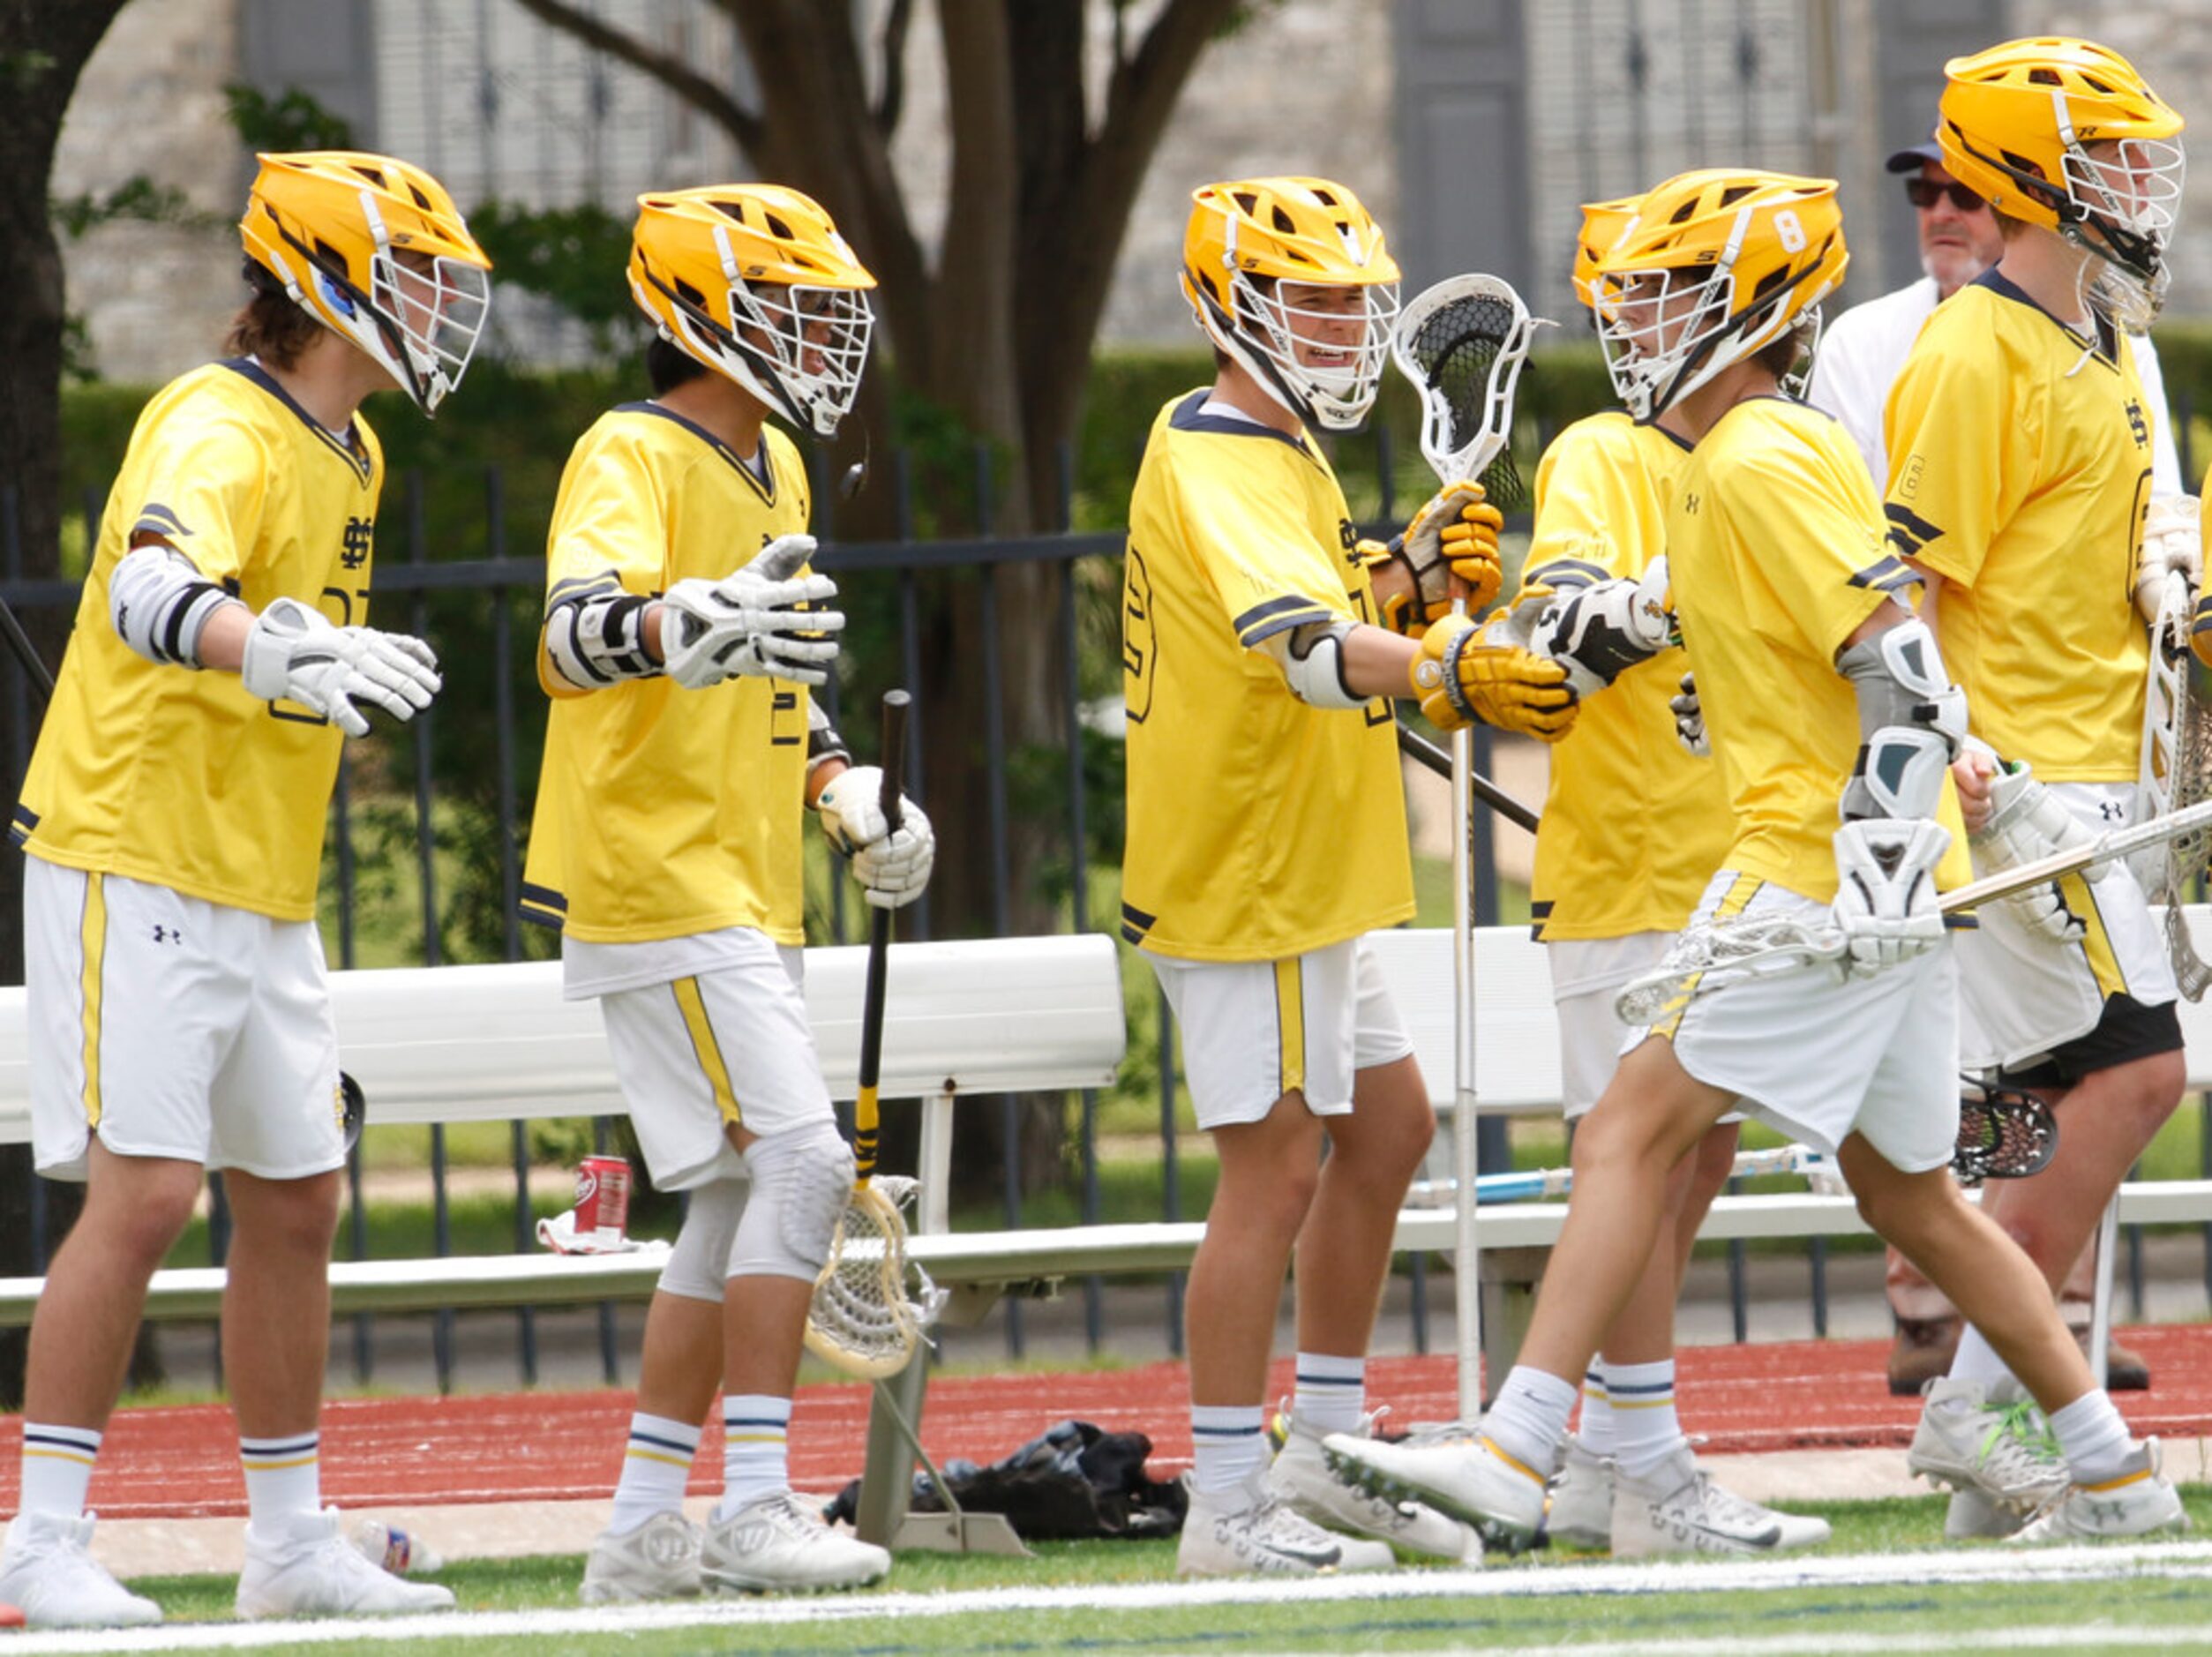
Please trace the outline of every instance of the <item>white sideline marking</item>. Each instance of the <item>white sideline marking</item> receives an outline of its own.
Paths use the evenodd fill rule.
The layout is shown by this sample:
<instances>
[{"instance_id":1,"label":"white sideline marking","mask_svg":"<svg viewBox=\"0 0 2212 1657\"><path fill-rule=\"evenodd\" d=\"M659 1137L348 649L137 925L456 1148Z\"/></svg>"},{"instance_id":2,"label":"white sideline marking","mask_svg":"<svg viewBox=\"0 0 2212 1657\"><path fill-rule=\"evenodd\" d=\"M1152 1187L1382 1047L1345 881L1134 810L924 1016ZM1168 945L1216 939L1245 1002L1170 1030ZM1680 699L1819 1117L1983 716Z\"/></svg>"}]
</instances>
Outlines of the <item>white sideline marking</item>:
<instances>
[{"instance_id":1,"label":"white sideline marking","mask_svg":"<svg viewBox=\"0 0 2212 1657\"><path fill-rule=\"evenodd\" d=\"M1422 1570L1289 1580L1246 1578L811 1598L714 1599L701 1602L252 1623L186 1623L138 1630L52 1631L0 1635L0 1654L176 1652L394 1643L419 1638L565 1638L725 1626L826 1623L872 1619L1090 1608L1114 1611L1247 1603L1382 1601L1443 1597L1462 1600L1764 1591L1796 1588L2212 1578L2212 1541L2010 1550L1939 1551L1638 1564L1588 1563L1543 1570L1489 1569ZM1731 1657L1820 1650L1894 1652L1894 1638L1792 1637L1729 1640ZM2054 1646L2070 1642L2072 1630L1990 1631L1992 1645ZM1710 1641L1655 1645L1646 1639L1631 1646L1575 1646L1581 1652L1710 1652Z\"/></svg>"},{"instance_id":2,"label":"white sideline marking","mask_svg":"<svg viewBox=\"0 0 2212 1657\"><path fill-rule=\"evenodd\" d=\"M1946 1630L1940 1637L1944 1652L2062 1650L2089 1646L2108 1648L2116 1642L2148 1637L2156 1640L2156 1649L2165 1652L2212 1645L2212 1624L2136 1628L2107 1621L2062 1628L2013 1628L1963 1631ZM1893 1655L1901 1649L1898 1634L1804 1634L1743 1638L1731 1633L1727 1643L1730 1657L1848 1657ZM1709 1657L1714 1648L1712 1638L1694 1639L1592 1644L1578 1641L1535 1646L1486 1647L1488 1657L1548 1657L1552 1653L1572 1653L1574 1657Z\"/></svg>"}]
</instances>

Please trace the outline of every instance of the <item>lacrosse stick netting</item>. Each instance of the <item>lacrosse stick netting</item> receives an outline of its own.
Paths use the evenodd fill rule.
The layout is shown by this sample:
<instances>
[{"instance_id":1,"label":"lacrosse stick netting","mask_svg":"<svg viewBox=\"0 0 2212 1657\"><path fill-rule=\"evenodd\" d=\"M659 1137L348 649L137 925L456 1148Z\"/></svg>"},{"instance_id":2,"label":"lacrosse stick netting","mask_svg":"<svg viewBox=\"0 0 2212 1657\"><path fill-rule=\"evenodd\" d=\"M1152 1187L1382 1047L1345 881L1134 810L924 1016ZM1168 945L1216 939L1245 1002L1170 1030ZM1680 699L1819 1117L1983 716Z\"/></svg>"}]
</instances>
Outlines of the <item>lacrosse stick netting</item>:
<instances>
[{"instance_id":1,"label":"lacrosse stick netting","mask_svg":"<svg viewBox=\"0 0 2212 1657\"><path fill-rule=\"evenodd\" d=\"M829 1261L814 1287L806 1332L806 1347L835 1368L862 1379L889 1376L904 1369L934 1323L945 1297L921 1266L904 1254L905 1228L899 1210L919 1190L919 1181L900 1176L878 1175L864 1188L854 1190L841 1216Z\"/></svg>"},{"instance_id":2,"label":"lacrosse stick netting","mask_svg":"<svg viewBox=\"0 0 2212 1657\"><path fill-rule=\"evenodd\" d=\"M2178 572L2167 578L2159 616L2152 627L2139 789L2139 817L2149 818L2212 798L2212 722L2193 687L2193 662L2188 640L2193 606L2186 577ZM2194 1002L2212 986L2212 970L2194 948L2183 912L2189 883L2204 871L2212 854L2212 828L2206 828L2143 850L2130 859L2130 867L2151 901L2166 903L2165 932L2169 955L2181 993Z\"/></svg>"},{"instance_id":3,"label":"lacrosse stick netting","mask_svg":"<svg viewBox=\"0 0 2212 1657\"><path fill-rule=\"evenodd\" d=\"M1423 416L1421 447L1442 482L1474 475L1489 501L1504 511L1526 505L1526 493L1508 446L1514 387L1540 319L1531 319L1516 291L1495 276L1466 275L1440 282L1416 297L1401 314L1392 346L1398 364L1421 394Z\"/></svg>"}]
</instances>

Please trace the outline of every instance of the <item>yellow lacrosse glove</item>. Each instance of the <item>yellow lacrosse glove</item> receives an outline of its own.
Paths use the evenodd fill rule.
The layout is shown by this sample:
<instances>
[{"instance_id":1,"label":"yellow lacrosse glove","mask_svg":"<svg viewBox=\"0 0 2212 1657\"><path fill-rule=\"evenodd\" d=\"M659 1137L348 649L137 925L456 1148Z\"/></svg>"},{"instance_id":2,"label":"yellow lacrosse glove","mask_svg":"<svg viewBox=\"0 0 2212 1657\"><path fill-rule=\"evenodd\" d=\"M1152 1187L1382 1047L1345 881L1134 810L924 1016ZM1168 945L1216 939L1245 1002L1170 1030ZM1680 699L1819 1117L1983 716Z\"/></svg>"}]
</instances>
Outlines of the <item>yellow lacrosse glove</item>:
<instances>
[{"instance_id":1,"label":"yellow lacrosse glove","mask_svg":"<svg viewBox=\"0 0 2212 1657\"><path fill-rule=\"evenodd\" d=\"M1555 743L1571 729L1579 709L1564 666L1513 645L1483 642L1474 624L1463 617L1444 619L1426 629L1410 672L1411 687L1425 716L1442 730L1453 730L1477 721Z\"/></svg>"},{"instance_id":2,"label":"yellow lacrosse glove","mask_svg":"<svg viewBox=\"0 0 2212 1657\"><path fill-rule=\"evenodd\" d=\"M1467 613L1477 614L1497 598L1503 574L1496 542L1503 522L1502 512L1486 501L1480 484L1463 480L1441 490L1417 512L1405 532L1369 560L1372 570L1392 565L1403 570L1408 593L1377 596L1383 625L1406 636L1419 637L1424 627L1449 613L1454 598L1464 598Z\"/></svg>"},{"instance_id":3,"label":"yellow lacrosse glove","mask_svg":"<svg viewBox=\"0 0 2212 1657\"><path fill-rule=\"evenodd\" d=\"M2199 596L2195 605L2190 638L2192 650L2200 662L2212 668L2212 592Z\"/></svg>"}]
</instances>

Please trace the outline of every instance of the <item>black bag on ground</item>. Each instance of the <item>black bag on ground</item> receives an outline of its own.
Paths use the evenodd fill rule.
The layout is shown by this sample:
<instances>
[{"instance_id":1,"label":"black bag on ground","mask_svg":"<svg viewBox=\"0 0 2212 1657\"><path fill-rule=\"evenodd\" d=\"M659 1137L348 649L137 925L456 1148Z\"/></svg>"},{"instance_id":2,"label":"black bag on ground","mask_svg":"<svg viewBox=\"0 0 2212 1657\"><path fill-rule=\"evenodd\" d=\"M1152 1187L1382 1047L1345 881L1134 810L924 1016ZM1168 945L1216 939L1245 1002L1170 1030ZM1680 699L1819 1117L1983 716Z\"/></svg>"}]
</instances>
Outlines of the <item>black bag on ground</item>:
<instances>
[{"instance_id":1,"label":"black bag on ground","mask_svg":"<svg viewBox=\"0 0 2212 1657\"><path fill-rule=\"evenodd\" d=\"M1181 1481L1152 1481L1143 1471L1152 1443L1143 1433L1109 1433L1087 1421L1063 1420L1003 1459L986 1466L958 1458L943 1464L942 1472L963 1511L1003 1514L1018 1535L1027 1541L1173 1536L1181 1531L1188 1499ZM938 1490L926 1472L915 1474L909 1508L917 1512L943 1511ZM825 1518L851 1522L857 1512L859 1481L851 1481L826 1511Z\"/></svg>"}]
</instances>

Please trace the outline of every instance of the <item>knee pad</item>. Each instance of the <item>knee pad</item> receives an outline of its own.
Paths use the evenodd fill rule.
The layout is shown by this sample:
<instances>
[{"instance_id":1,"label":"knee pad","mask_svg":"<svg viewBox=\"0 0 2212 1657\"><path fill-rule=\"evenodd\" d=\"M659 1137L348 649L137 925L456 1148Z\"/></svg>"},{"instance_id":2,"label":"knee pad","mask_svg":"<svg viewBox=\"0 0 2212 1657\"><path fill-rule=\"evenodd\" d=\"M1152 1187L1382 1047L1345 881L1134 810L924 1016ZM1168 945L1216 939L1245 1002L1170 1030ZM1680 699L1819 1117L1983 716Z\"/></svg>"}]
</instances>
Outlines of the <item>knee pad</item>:
<instances>
[{"instance_id":1,"label":"knee pad","mask_svg":"<svg viewBox=\"0 0 2212 1657\"><path fill-rule=\"evenodd\" d=\"M827 1261L836 1225L850 1195L854 1174L852 1152L827 1120L810 1126L757 1139L744 1154L752 1176L752 1191L737 1227L728 1262L728 1276L781 1276L812 1282Z\"/></svg>"},{"instance_id":2,"label":"knee pad","mask_svg":"<svg viewBox=\"0 0 2212 1657\"><path fill-rule=\"evenodd\" d=\"M689 1192L686 1217L658 1281L659 1290L679 1297L718 1304L724 1301L726 1270L740 1217L748 1203L748 1182L725 1178L713 1181Z\"/></svg>"}]
</instances>

